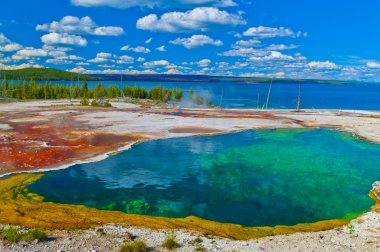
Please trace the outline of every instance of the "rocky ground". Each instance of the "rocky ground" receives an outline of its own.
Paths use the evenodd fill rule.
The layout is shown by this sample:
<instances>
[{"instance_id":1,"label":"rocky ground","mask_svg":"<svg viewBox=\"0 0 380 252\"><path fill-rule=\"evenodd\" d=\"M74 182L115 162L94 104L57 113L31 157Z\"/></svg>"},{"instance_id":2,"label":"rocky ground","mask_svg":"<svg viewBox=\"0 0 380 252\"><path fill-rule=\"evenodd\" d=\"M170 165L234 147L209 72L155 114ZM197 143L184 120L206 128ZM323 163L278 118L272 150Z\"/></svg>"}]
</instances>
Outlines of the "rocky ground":
<instances>
[{"instance_id":1,"label":"rocky ground","mask_svg":"<svg viewBox=\"0 0 380 252\"><path fill-rule=\"evenodd\" d=\"M216 237L205 236L199 233L185 230L178 230L174 232L177 238L180 247L175 251L199 251L201 247L206 251L319 251L380 251L380 215L377 213L367 213L347 226L333 230L311 233L299 233L291 235L268 237L256 240L243 241L239 241ZM148 251L169 251L161 246L166 237L174 231L164 230L154 230L143 228L114 225L108 225L94 229L79 231L48 231L48 241L27 243L26 242L12 243L5 241L0 242L0 251L8 252L13 251L84 251L92 252L97 251L118 251L123 242L135 239L141 239L145 241L148 247ZM202 241L198 243L194 242L197 237Z\"/></svg>"}]
</instances>

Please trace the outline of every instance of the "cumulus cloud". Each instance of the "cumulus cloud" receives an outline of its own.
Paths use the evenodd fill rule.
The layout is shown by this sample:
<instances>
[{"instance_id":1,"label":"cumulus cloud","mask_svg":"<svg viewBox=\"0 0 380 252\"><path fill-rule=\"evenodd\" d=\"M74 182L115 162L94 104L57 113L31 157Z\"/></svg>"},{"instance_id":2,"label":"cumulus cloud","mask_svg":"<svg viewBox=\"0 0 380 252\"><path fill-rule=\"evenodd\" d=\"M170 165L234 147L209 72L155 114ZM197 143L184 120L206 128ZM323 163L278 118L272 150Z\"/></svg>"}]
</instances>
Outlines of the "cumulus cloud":
<instances>
[{"instance_id":1,"label":"cumulus cloud","mask_svg":"<svg viewBox=\"0 0 380 252\"><path fill-rule=\"evenodd\" d=\"M36 26L36 30L41 31L45 31L55 33L81 34L85 34L103 36L118 36L124 34L124 30L120 27L110 26L99 26L88 16L81 18L74 16L65 16L59 21L54 21L50 23L39 25Z\"/></svg>"},{"instance_id":2,"label":"cumulus cloud","mask_svg":"<svg viewBox=\"0 0 380 252\"><path fill-rule=\"evenodd\" d=\"M163 52L167 51L166 50L165 45L163 45L161 46L156 48L156 50Z\"/></svg>"},{"instance_id":3,"label":"cumulus cloud","mask_svg":"<svg viewBox=\"0 0 380 252\"><path fill-rule=\"evenodd\" d=\"M151 68L158 67L167 66L171 64L166 60L159 60L155 61L145 62L143 65L143 67L147 68Z\"/></svg>"},{"instance_id":4,"label":"cumulus cloud","mask_svg":"<svg viewBox=\"0 0 380 252\"><path fill-rule=\"evenodd\" d=\"M380 63L379 62L375 62L371 61L372 62L367 62L367 67L372 68L380 68Z\"/></svg>"},{"instance_id":5,"label":"cumulus cloud","mask_svg":"<svg viewBox=\"0 0 380 252\"><path fill-rule=\"evenodd\" d=\"M25 63L18 65L5 65L1 63L0 64L0 68L6 70L15 70L27 68L42 68L42 66L38 64L26 63Z\"/></svg>"},{"instance_id":6,"label":"cumulus cloud","mask_svg":"<svg viewBox=\"0 0 380 252\"><path fill-rule=\"evenodd\" d=\"M236 57L240 57L261 56L265 56L267 52L265 51L250 47L240 47L230 50L229 50L219 54L219 56Z\"/></svg>"},{"instance_id":7,"label":"cumulus cloud","mask_svg":"<svg viewBox=\"0 0 380 252\"><path fill-rule=\"evenodd\" d=\"M15 43L10 43L3 46L0 46L0 51L5 52L11 52L20 50L22 47L22 45Z\"/></svg>"},{"instance_id":8,"label":"cumulus cloud","mask_svg":"<svg viewBox=\"0 0 380 252\"><path fill-rule=\"evenodd\" d=\"M3 33L0 33L0 45L4 45L7 44L11 42Z\"/></svg>"},{"instance_id":9,"label":"cumulus cloud","mask_svg":"<svg viewBox=\"0 0 380 252\"><path fill-rule=\"evenodd\" d=\"M134 63L134 58L130 56L124 55L120 57L119 58L117 61L118 64L130 64Z\"/></svg>"},{"instance_id":10,"label":"cumulus cloud","mask_svg":"<svg viewBox=\"0 0 380 252\"><path fill-rule=\"evenodd\" d=\"M136 53L150 53L151 51L151 50L147 48L142 46L132 47L128 45L121 47L122 52L123 51L132 51Z\"/></svg>"},{"instance_id":11,"label":"cumulus cloud","mask_svg":"<svg viewBox=\"0 0 380 252\"><path fill-rule=\"evenodd\" d=\"M159 17L155 14L151 14L142 18L137 21L136 28L144 30L177 33L197 31L209 31L224 26L234 26L241 25L246 23L240 14L231 14L226 11L223 11L213 7L200 7L186 12L168 12Z\"/></svg>"},{"instance_id":12,"label":"cumulus cloud","mask_svg":"<svg viewBox=\"0 0 380 252\"><path fill-rule=\"evenodd\" d=\"M258 27L252 27L243 33L244 36L250 36L260 38L265 38L284 37L294 37L301 36L301 33L295 33L290 29L282 27L278 28L260 26Z\"/></svg>"},{"instance_id":13,"label":"cumulus cloud","mask_svg":"<svg viewBox=\"0 0 380 252\"><path fill-rule=\"evenodd\" d=\"M45 44L49 46L71 46L82 47L86 47L88 43L86 39L80 36L72 35L65 33L51 33L44 35L41 37L41 41Z\"/></svg>"},{"instance_id":14,"label":"cumulus cloud","mask_svg":"<svg viewBox=\"0 0 380 252\"><path fill-rule=\"evenodd\" d=\"M89 60L89 62L94 63L103 63L107 62L114 61L114 55L110 53L100 52L101 53L97 53L96 57L93 59Z\"/></svg>"},{"instance_id":15,"label":"cumulus cloud","mask_svg":"<svg viewBox=\"0 0 380 252\"><path fill-rule=\"evenodd\" d=\"M185 48L190 49L198 47L203 47L201 46L207 45L222 46L223 44L224 43L220 40L215 40L205 35L193 35L192 37L188 38L177 38L176 40L170 41L171 44L180 45L184 46Z\"/></svg>"},{"instance_id":16,"label":"cumulus cloud","mask_svg":"<svg viewBox=\"0 0 380 252\"><path fill-rule=\"evenodd\" d=\"M322 69L335 69L339 67L336 64L329 61L319 62L321 61L312 61L308 63L307 66L311 68Z\"/></svg>"},{"instance_id":17,"label":"cumulus cloud","mask_svg":"<svg viewBox=\"0 0 380 252\"><path fill-rule=\"evenodd\" d=\"M285 61L290 60L294 60L296 59L292 56L283 54L280 52L276 51L272 51L268 53L270 54L261 57L253 56L249 58L252 61L267 61L278 60Z\"/></svg>"},{"instance_id":18,"label":"cumulus cloud","mask_svg":"<svg viewBox=\"0 0 380 252\"><path fill-rule=\"evenodd\" d=\"M34 47L25 47L25 48L18 51L12 57L12 59L17 60L23 60L32 58L47 57L49 56L48 52L46 50L33 48Z\"/></svg>"},{"instance_id":19,"label":"cumulus cloud","mask_svg":"<svg viewBox=\"0 0 380 252\"><path fill-rule=\"evenodd\" d=\"M20 45L21 44L15 43L10 40L2 33L0 33L0 52L11 52L20 50L23 47Z\"/></svg>"},{"instance_id":20,"label":"cumulus cloud","mask_svg":"<svg viewBox=\"0 0 380 252\"><path fill-rule=\"evenodd\" d=\"M135 7L159 8L178 7L201 6L208 6L212 5L218 7L227 7L236 6L236 3L231 0L71 0L72 4L77 6L90 7L104 6L116 8L125 9Z\"/></svg>"},{"instance_id":21,"label":"cumulus cloud","mask_svg":"<svg viewBox=\"0 0 380 252\"><path fill-rule=\"evenodd\" d=\"M278 44L272 44L268 46L264 49L269 50L277 50L275 51L289 50L294 49L299 47L296 45L290 44L292 45Z\"/></svg>"},{"instance_id":22,"label":"cumulus cloud","mask_svg":"<svg viewBox=\"0 0 380 252\"><path fill-rule=\"evenodd\" d=\"M211 64L211 60L209 59L203 59L195 63L198 65L198 66L203 68L209 66Z\"/></svg>"},{"instance_id":23,"label":"cumulus cloud","mask_svg":"<svg viewBox=\"0 0 380 252\"><path fill-rule=\"evenodd\" d=\"M176 69L171 69L167 70L164 74L184 74L182 72Z\"/></svg>"},{"instance_id":24,"label":"cumulus cloud","mask_svg":"<svg viewBox=\"0 0 380 252\"><path fill-rule=\"evenodd\" d=\"M261 45L261 41L260 41L256 39L251 39L249 40L240 40L235 43L232 47L234 48L251 47L259 46Z\"/></svg>"}]
</instances>

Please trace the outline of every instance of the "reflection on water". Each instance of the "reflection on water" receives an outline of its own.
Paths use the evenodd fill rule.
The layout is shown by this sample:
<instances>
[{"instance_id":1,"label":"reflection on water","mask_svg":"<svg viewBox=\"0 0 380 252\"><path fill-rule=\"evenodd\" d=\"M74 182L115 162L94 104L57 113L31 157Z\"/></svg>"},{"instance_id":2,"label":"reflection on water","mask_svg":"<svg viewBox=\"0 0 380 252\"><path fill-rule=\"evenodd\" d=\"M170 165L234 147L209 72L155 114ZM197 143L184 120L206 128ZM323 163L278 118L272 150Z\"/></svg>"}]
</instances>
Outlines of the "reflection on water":
<instances>
[{"instance_id":1,"label":"reflection on water","mask_svg":"<svg viewBox=\"0 0 380 252\"><path fill-rule=\"evenodd\" d=\"M158 140L142 143L123 153L99 162L74 166L65 170L48 172L41 180L30 186L31 190L44 196L46 200L63 203L81 204L96 208L159 216L182 217L193 215L216 221L237 223L249 226L292 224L339 218L347 214L365 211L373 204L368 195L372 182L380 179L380 146L373 144L359 141L348 135L324 130L262 130L208 137L194 137Z\"/></svg>"}]
</instances>

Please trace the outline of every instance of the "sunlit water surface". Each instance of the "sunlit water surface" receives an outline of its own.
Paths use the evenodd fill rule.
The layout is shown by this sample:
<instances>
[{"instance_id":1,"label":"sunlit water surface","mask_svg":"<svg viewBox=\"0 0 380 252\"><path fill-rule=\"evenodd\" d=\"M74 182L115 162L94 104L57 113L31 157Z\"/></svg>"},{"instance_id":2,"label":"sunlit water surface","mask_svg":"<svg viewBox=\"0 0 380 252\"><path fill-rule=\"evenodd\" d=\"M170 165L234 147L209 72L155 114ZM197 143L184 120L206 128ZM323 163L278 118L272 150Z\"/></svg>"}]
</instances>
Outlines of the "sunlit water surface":
<instances>
[{"instance_id":1,"label":"sunlit water surface","mask_svg":"<svg viewBox=\"0 0 380 252\"><path fill-rule=\"evenodd\" d=\"M211 100L213 105L219 106L223 95L222 106L225 108L256 108L265 106L269 89L269 84L250 84L227 82L214 83L210 82L201 82L197 83L191 82L131 82L103 81L103 85L117 84L120 86L142 86L149 90L152 87L162 84L163 87L175 88L175 87L183 89L185 98L191 88L198 95L208 100ZM301 85L301 104L302 108L313 109L331 109L380 110L380 84L371 83L336 85L328 84L316 84L306 83ZM268 104L268 108L273 109L293 109L297 107L298 87L298 83L277 83L272 86L270 97ZM179 103L183 107L192 107L194 104L185 99ZM95 87L98 81L88 81L89 87ZM52 83L58 83L70 85L70 82L61 81Z\"/></svg>"}]
</instances>

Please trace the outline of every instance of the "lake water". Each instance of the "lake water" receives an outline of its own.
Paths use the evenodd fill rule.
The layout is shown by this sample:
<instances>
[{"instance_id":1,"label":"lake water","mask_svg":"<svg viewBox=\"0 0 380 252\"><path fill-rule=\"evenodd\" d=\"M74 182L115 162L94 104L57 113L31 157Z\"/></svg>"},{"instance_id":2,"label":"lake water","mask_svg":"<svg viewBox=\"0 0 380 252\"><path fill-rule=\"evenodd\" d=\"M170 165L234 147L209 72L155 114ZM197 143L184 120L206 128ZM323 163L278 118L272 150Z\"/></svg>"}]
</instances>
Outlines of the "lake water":
<instances>
[{"instance_id":1,"label":"lake water","mask_svg":"<svg viewBox=\"0 0 380 252\"><path fill-rule=\"evenodd\" d=\"M42 179L29 186L30 190L44 196L46 201L84 205L100 209L116 210L125 212L157 216L177 217L196 216L215 221L241 224L246 226L287 225L340 218L352 213L360 213L369 209L374 203L368 196L372 183L380 179L380 145L360 141L347 134L321 129L317 130L261 130L214 136L178 138L150 141L136 145L130 150L96 163L76 165L64 170L46 172Z\"/></svg>"},{"instance_id":2,"label":"lake water","mask_svg":"<svg viewBox=\"0 0 380 252\"><path fill-rule=\"evenodd\" d=\"M342 109L365 110L380 110L380 84L351 84L341 85L319 84L302 84L301 89L301 103L302 108L315 109ZM182 88L185 92L185 96L191 87L195 92L203 97L208 98L212 100L213 105L219 106L222 94L223 92L223 99L222 106L225 108L252 108L263 107L265 103L269 88L269 84L252 84L230 83L226 82L216 83L164 82L123 82L123 86L142 86L148 88L161 84L165 87L175 87ZM275 109L292 109L296 108L298 93L298 83L280 84L273 84L269 101L268 108ZM106 86L110 84L120 84L120 82L109 81L101 82ZM184 100L181 105L187 107L192 105ZM93 87L99 82L89 82L89 87ZM58 82L69 85L69 82ZM258 94L260 94L260 99L258 104Z\"/></svg>"}]
</instances>

